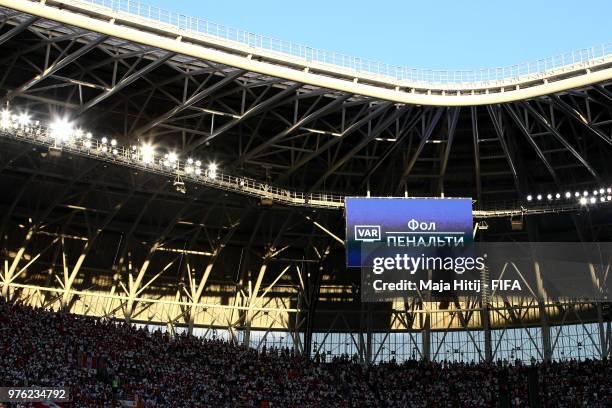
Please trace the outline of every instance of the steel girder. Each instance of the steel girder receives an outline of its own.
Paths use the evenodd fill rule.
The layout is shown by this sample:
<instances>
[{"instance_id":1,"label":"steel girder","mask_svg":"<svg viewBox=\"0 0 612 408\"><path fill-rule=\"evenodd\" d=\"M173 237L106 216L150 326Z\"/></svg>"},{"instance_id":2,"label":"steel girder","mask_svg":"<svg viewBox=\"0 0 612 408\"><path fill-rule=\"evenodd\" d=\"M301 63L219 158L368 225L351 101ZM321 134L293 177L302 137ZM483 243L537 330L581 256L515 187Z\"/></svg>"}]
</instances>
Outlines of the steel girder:
<instances>
[{"instance_id":1,"label":"steel girder","mask_svg":"<svg viewBox=\"0 0 612 408\"><path fill-rule=\"evenodd\" d=\"M410 106L395 106L393 120L386 116L382 122L377 118L391 106L356 96L305 87L222 66L103 37L59 25L43 31L41 27L48 22L21 15L11 17L4 46L24 51L20 41L29 35L52 41L52 47L31 47L23 54L17 53L7 72L5 88L15 104L21 100L38 110L49 104L66 108L84 121L92 117L97 131L117 134L119 127L124 138L136 140L149 133L162 146L182 148L195 156L213 147L211 159L248 176L261 177L308 191L316 191L324 184L344 193L360 193L366 179L372 190L383 195L398 192L398 185L411 180L411 190L420 195L439 195L444 184L445 195L482 195L482 178L490 184L501 171L486 152L490 132L506 135L498 139L506 161L509 154L505 139L519 133L526 137L526 144L517 143L516 156L527 148L536 154L548 174L555 173L553 184L565 186L586 181L569 178L555 167L566 165L540 147L538 129L526 135L526 128L516 121L524 110L595 177L600 163L593 164L587 157L598 150L594 145L578 147L568 132L581 133L570 122L577 122L587 132L607 144L610 112L599 104L594 107L593 120L585 124L571 94L541 99L554 106L557 125L552 126L543 111L532 101L505 104L493 115L490 107L453 112L453 123L446 121L434 143L442 143L438 157L419 154L431 142L415 133L419 129L397 134L395 127L409 118ZM542 185L513 164L510 171L515 183L499 186L498 191L506 191L508 201L521 196L516 181L525 179L525 190ZM468 134L487 132L470 154L464 147ZM586 90L606 99L606 84ZM412 157L401 170L394 163L400 155ZM31 79L15 80L18 68L21 76L30 69L33 74ZM471 192L457 186L471 186L475 173L478 180ZM461 160L474 162L474 166L455 168ZM419 178L436 180L431 183L416 182ZM82 44L78 50L69 52L76 42ZM385 183L377 182L384 170ZM94 58L98 51L108 57ZM509 121L503 120L502 112L508 114ZM415 137L421 139L413 147Z\"/></svg>"}]
</instances>

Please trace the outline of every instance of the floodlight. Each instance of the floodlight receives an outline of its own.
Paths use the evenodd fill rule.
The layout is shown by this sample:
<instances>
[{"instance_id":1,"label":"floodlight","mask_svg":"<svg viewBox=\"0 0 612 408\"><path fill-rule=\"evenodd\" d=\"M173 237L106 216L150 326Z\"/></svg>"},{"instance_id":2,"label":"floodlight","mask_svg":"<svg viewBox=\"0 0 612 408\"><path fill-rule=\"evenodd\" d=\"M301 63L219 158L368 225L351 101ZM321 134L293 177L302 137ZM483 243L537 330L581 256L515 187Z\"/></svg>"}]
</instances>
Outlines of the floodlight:
<instances>
[{"instance_id":1,"label":"floodlight","mask_svg":"<svg viewBox=\"0 0 612 408\"><path fill-rule=\"evenodd\" d=\"M63 118L62 119L58 119L52 123L50 127L51 129L51 135L56 141L63 142L68 142L73 134L74 130L72 125L67 119Z\"/></svg>"},{"instance_id":2,"label":"floodlight","mask_svg":"<svg viewBox=\"0 0 612 408\"><path fill-rule=\"evenodd\" d=\"M112 139L111 142L111 146L113 146L113 147L117 145L117 141L114 139Z\"/></svg>"},{"instance_id":3,"label":"floodlight","mask_svg":"<svg viewBox=\"0 0 612 408\"><path fill-rule=\"evenodd\" d=\"M570 197L571 199L571 194L570 192L566 192L565 194L565 198L569 199Z\"/></svg>"},{"instance_id":4,"label":"floodlight","mask_svg":"<svg viewBox=\"0 0 612 408\"><path fill-rule=\"evenodd\" d=\"M542 195L540 194L539 193L536 197L538 201L542 200Z\"/></svg>"},{"instance_id":5,"label":"floodlight","mask_svg":"<svg viewBox=\"0 0 612 408\"><path fill-rule=\"evenodd\" d=\"M19 125L23 127L27 126L30 122L31 118L26 112L22 113L18 116L18 121Z\"/></svg>"},{"instance_id":6,"label":"floodlight","mask_svg":"<svg viewBox=\"0 0 612 408\"><path fill-rule=\"evenodd\" d=\"M143 163L148 164L154 161L154 156L155 154L153 146L149 144L145 144L143 143L141 147L141 156Z\"/></svg>"},{"instance_id":7,"label":"floodlight","mask_svg":"<svg viewBox=\"0 0 612 408\"><path fill-rule=\"evenodd\" d=\"M585 197L581 197L579 201L581 205L586 205L587 203L587 199Z\"/></svg>"},{"instance_id":8,"label":"floodlight","mask_svg":"<svg viewBox=\"0 0 612 408\"><path fill-rule=\"evenodd\" d=\"M590 199L590 203L593 204L595 204L597 200L596 199L595 197L591 197Z\"/></svg>"},{"instance_id":9,"label":"floodlight","mask_svg":"<svg viewBox=\"0 0 612 408\"><path fill-rule=\"evenodd\" d=\"M552 196L553 198L552 194L548 194L547 197L548 200L552 200Z\"/></svg>"},{"instance_id":10,"label":"floodlight","mask_svg":"<svg viewBox=\"0 0 612 408\"><path fill-rule=\"evenodd\" d=\"M175 163L177 161L178 157L176 153L174 152L172 152L167 155L168 162L169 161L171 163Z\"/></svg>"},{"instance_id":11,"label":"floodlight","mask_svg":"<svg viewBox=\"0 0 612 408\"><path fill-rule=\"evenodd\" d=\"M216 178L217 167L218 167L216 163L213 162L208 165L208 174L210 178Z\"/></svg>"},{"instance_id":12,"label":"floodlight","mask_svg":"<svg viewBox=\"0 0 612 408\"><path fill-rule=\"evenodd\" d=\"M102 143L105 144L109 141L108 140L106 137L103 137L101 140Z\"/></svg>"},{"instance_id":13,"label":"floodlight","mask_svg":"<svg viewBox=\"0 0 612 408\"><path fill-rule=\"evenodd\" d=\"M527 201L532 201L533 198L532 195L529 195L525 198L527 198ZM245 182L241 181L241 185L245 184L243 183Z\"/></svg>"}]
</instances>

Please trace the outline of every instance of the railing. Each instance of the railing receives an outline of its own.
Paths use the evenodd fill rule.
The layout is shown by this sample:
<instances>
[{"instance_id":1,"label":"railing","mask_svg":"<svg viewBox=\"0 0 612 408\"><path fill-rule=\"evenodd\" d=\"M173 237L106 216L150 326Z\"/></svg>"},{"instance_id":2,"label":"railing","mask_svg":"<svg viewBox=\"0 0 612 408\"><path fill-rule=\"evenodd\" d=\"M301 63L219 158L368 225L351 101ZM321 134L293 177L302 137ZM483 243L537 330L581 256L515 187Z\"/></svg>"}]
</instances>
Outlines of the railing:
<instances>
[{"instance_id":1,"label":"railing","mask_svg":"<svg viewBox=\"0 0 612 408\"><path fill-rule=\"evenodd\" d=\"M355 73L372 75L387 80L409 81L413 83L446 84L467 84L519 80L525 80L532 76L537 77L545 73L565 68L574 69L578 66L588 66L604 61L608 56L612 57L612 43L581 49L551 57L503 67L471 70L440 70L418 69L384 63L378 61L351 56L278 39L215 23L196 17L189 16L131 0L59 0L64 3L82 7L90 6L103 7L114 13L126 13L167 25L179 30L203 34L255 48L281 54L300 59L305 65L316 63L341 68Z\"/></svg>"},{"instance_id":2,"label":"railing","mask_svg":"<svg viewBox=\"0 0 612 408\"><path fill-rule=\"evenodd\" d=\"M0 137L30 143L47 148L51 151L65 151L79 155L166 176L174 180L174 185L177 191L185 193L187 188L186 181L261 199L274 203L312 208L343 209L346 195L321 192L304 192L280 187L247 177L224 173L213 163L203 163L195 158L185 158L174 152L160 152L147 145L122 146L115 140L104 137L100 138L82 130L67 122L42 123L38 121L32 121L28 115L18 115L7 109L0 112ZM488 208L473 211L473 217L479 219L577 211L585 206L574 200L565 200L561 202L542 205L531 203L527 206L522 206L515 203L489 203ZM593 205L610 205L611 201L607 201Z\"/></svg>"},{"instance_id":3,"label":"railing","mask_svg":"<svg viewBox=\"0 0 612 408\"><path fill-rule=\"evenodd\" d=\"M105 137L98 138L77 128L66 122L46 124L4 110L0 114L0 136L27 142L46 147L52 150L64 151L167 176L173 179L176 190L185 193L187 181L272 201L290 205L338 209L344 207L344 196L330 193L309 193L286 189L247 177L225 174L213 164L203 164L197 159L185 159L170 152L164 154L154 151L151 146L123 146Z\"/></svg>"}]
</instances>

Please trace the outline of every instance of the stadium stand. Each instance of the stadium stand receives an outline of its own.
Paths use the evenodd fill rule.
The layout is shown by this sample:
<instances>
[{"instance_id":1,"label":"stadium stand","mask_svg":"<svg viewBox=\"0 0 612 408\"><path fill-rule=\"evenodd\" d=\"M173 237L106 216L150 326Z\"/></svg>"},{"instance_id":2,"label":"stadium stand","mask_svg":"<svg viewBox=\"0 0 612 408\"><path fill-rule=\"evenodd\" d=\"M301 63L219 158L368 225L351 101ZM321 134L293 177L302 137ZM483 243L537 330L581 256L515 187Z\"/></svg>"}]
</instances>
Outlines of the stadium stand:
<instances>
[{"instance_id":1,"label":"stadium stand","mask_svg":"<svg viewBox=\"0 0 612 408\"><path fill-rule=\"evenodd\" d=\"M239 407L612 408L611 374L612 328L610 313L612 218L612 43L512 66L468 71L442 71L393 66L266 37L129 0L0 0L0 386L67 386L73 402L41 401L22 407ZM550 243L564 255L589 246L609 255L574 263L583 268L564 282L569 294L559 294L552 275L560 269L525 255L523 264L506 261L480 271L476 284L507 273L536 278L525 297L488 288L478 293L451 293L430 297L428 289L375 302L365 296L369 276L346 255L363 244L349 238L361 226L363 243L390 233L386 243L446 245L452 243L515 244ZM399 219L402 229L386 229L383 222L348 224L349 198L376 199L425 203L425 218L416 220L409 211L388 212L388 206L361 212ZM463 202L463 218L447 207L434 211L432 203ZM576 280L590 290L575 295ZM435 228L440 220L454 229Z\"/></svg>"},{"instance_id":2,"label":"stadium stand","mask_svg":"<svg viewBox=\"0 0 612 408\"><path fill-rule=\"evenodd\" d=\"M137 401L145 407L324 407L451 407L474 408L495 406L506 389L510 407L528 407L527 372L531 363L499 361L495 363L406 361L376 364L366 369L349 356L337 357L327 361L319 356L309 360L289 349L254 349L232 345L222 340L205 340L186 334L173 337L158 330L153 332L127 324L0 302L0 349L3 355L0 365L0 383L7 385L66 385L73 390L73 407L121 406L119 401ZM571 408L576 407L605 408L612 405L612 367L609 361L587 360L534 364L540 375L539 391L547 407Z\"/></svg>"}]
</instances>

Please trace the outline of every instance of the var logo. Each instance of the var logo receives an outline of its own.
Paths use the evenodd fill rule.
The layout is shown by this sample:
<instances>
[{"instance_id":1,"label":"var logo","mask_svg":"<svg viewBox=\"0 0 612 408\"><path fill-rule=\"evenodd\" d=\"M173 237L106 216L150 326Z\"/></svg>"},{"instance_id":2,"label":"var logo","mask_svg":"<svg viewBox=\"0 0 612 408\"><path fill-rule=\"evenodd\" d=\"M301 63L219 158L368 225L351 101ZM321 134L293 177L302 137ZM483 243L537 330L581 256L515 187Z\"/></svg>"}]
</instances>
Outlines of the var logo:
<instances>
[{"instance_id":1,"label":"var logo","mask_svg":"<svg viewBox=\"0 0 612 408\"><path fill-rule=\"evenodd\" d=\"M381 240L381 230L380 226L364 225L355 225L355 240L359 241L368 242L373 242Z\"/></svg>"}]
</instances>

